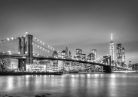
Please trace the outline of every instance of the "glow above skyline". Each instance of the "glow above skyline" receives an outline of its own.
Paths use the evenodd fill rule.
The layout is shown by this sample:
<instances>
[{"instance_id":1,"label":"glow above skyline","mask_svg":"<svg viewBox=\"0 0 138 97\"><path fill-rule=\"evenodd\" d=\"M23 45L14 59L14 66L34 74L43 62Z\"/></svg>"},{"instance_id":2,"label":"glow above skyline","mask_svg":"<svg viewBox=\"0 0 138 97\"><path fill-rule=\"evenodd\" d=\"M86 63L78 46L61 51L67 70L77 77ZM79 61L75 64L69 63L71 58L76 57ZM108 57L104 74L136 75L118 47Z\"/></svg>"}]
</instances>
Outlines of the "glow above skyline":
<instances>
[{"instance_id":1,"label":"glow above skyline","mask_svg":"<svg viewBox=\"0 0 138 97\"><path fill-rule=\"evenodd\" d=\"M113 33L111 31L111 37L110 35L111 39L110 37L111 41L113 41Z\"/></svg>"}]
</instances>

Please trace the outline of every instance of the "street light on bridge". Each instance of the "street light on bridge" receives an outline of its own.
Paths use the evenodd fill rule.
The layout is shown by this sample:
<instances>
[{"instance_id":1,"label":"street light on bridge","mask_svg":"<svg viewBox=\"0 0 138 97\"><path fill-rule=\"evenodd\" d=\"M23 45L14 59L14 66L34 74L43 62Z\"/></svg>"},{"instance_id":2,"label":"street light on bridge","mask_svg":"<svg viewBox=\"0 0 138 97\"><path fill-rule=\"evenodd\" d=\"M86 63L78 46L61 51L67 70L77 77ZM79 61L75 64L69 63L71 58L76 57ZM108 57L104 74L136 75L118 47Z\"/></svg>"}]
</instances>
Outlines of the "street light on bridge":
<instances>
[{"instance_id":1,"label":"street light on bridge","mask_svg":"<svg viewBox=\"0 0 138 97\"><path fill-rule=\"evenodd\" d=\"M11 55L13 53L10 51L8 51L8 54Z\"/></svg>"}]
</instances>

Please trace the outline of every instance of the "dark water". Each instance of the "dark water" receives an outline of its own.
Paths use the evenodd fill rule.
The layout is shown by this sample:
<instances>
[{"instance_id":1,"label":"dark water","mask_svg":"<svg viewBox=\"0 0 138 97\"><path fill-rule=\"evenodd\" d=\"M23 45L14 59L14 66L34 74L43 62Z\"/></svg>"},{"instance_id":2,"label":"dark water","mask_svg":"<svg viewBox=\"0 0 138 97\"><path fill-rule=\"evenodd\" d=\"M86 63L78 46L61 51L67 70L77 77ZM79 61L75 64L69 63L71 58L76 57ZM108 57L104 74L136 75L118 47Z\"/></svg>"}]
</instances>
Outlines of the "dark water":
<instances>
[{"instance_id":1,"label":"dark water","mask_svg":"<svg viewBox=\"0 0 138 97\"><path fill-rule=\"evenodd\" d=\"M138 97L138 73L114 73L112 74L67 74L60 76L50 76L46 75L42 76L31 76L33 75L27 76L0 76L0 92L19 93L30 93L44 92L51 93L60 94L61 97Z\"/></svg>"}]
</instances>

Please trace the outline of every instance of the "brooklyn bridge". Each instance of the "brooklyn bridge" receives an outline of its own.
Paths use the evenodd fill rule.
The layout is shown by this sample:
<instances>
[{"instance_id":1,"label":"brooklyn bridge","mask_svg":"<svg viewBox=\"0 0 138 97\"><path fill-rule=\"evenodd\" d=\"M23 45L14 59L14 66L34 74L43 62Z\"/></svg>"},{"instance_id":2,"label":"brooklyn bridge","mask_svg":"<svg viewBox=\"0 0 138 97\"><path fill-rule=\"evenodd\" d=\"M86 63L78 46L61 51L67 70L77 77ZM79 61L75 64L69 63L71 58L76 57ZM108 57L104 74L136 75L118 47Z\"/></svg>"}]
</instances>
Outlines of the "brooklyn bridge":
<instances>
[{"instance_id":1,"label":"brooklyn bridge","mask_svg":"<svg viewBox=\"0 0 138 97\"><path fill-rule=\"evenodd\" d=\"M52 54L55 52L59 53L60 51L57 50L53 47L45 43L39 39L37 38L33 35L27 32L23 35L18 37L13 37L4 39L0 41L1 48L0 54L0 58L2 66L0 67L5 67L3 66L9 64L7 61L7 63L4 61L2 60L10 59L14 59L18 60L18 64L17 65L18 71L22 71L27 72L27 71L31 72L31 69L29 68L35 68L32 66L38 67L42 69L45 68L49 68L47 67L48 66L44 67L47 63L41 64L37 64L34 62L38 61L42 63L42 62L52 62L53 64L57 63L56 66L56 67L60 67L58 66L60 64L60 66L62 68L57 71L59 72L63 72L63 70L66 66L63 64L61 64L59 63L71 63L75 64L73 66L80 66L84 68L81 68L85 71L92 69L94 66L94 68L99 67L101 72L110 73L111 73L114 71L123 70L127 70L128 68L118 65L117 63L112 61L112 58L109 54L108 56L106 55L102 57L101 58L94 61L85 59L84 60L76 59L78 58L68 57L61 57L57 55L55 56ZM8 44L9 43L13 42L16 41L18 50L16 52L12 52L12 50L4 51L2 45ZM40 53L38 53L34 50L37 49L42 52ZM71 68L72 65L70 65ZM3 71L2 69L1 71ZM49 64L51 63L48 63Z\"/></svg>"}]
</instances>

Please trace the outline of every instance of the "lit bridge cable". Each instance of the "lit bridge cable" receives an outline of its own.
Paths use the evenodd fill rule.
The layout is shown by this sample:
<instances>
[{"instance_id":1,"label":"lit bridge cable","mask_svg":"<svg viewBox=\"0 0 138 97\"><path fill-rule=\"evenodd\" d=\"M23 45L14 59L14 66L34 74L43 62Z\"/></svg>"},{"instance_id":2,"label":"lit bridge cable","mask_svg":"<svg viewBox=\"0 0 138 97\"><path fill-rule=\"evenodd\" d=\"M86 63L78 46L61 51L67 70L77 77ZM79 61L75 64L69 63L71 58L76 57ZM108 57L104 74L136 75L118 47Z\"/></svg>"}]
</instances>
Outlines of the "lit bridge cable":
<instances>
[{"instance_id":1,"label":"lit bridge cable","mask_svg":"<svg viewBox=\"0 0 138 97\"><path fill-rule=\"evenodd\" d=\"M47 44L46 46L46 43L35 37L34 38L34 42L35 42L44 47L47 48L52 51L55 51L55 48Z\"/></svg>"}]
</instances>

